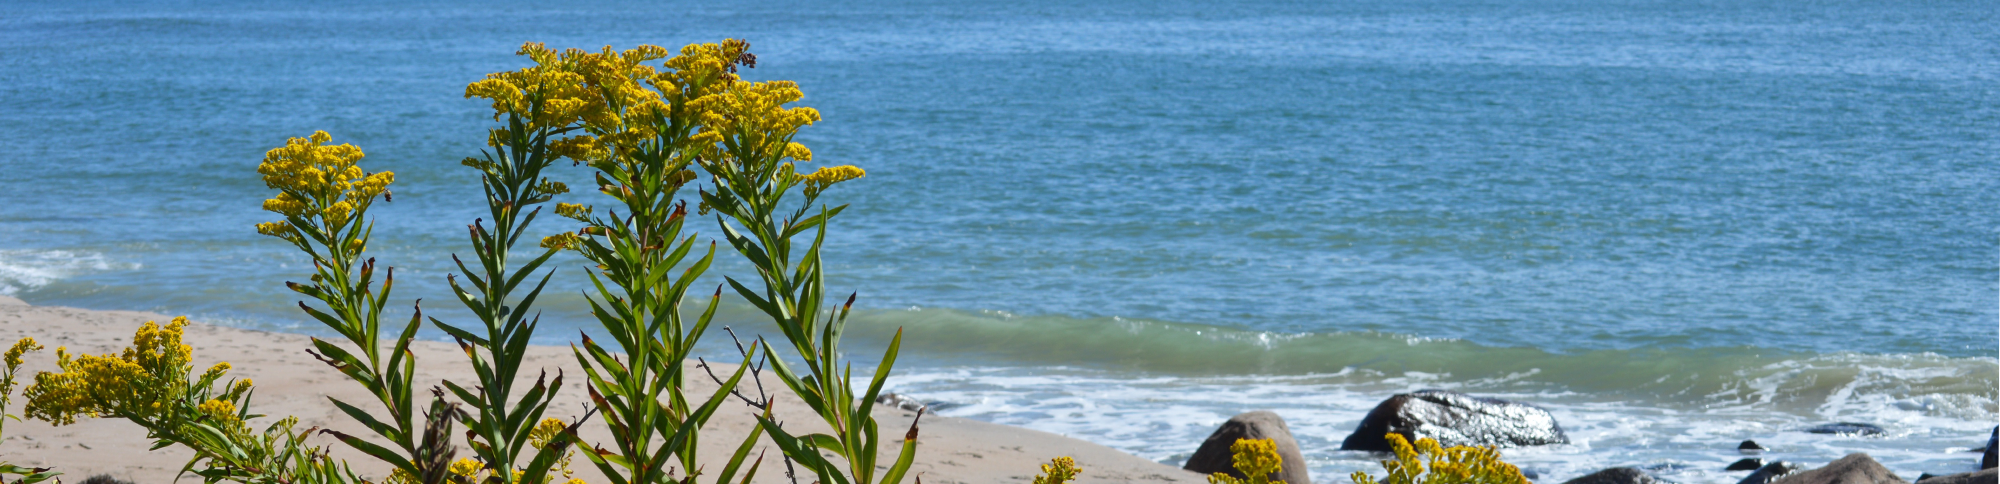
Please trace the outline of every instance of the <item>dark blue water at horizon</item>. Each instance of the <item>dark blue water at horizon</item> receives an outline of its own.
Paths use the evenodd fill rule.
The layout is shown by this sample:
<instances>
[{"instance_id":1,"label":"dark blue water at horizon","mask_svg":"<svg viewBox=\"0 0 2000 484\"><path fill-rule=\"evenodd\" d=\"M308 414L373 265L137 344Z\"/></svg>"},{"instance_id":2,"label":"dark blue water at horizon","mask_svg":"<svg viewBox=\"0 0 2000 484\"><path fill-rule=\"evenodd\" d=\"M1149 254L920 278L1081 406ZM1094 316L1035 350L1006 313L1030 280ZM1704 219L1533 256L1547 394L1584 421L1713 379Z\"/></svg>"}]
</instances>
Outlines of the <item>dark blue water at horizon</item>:
<instances>
[{"instance_id":1,"label":"dark blue water at horizon","mask_svg":"<svg viewBox=\"0 0 2000 484\"><path fill-rule=\"evenodd\" d=\"M523 40L586 48L749 39L761 59L752 79L797 79L826 120L801 134L821 162L862 165L870 174L831 195L854 207L839 219L827 250L833 289L860 293L865 338L895 326L930 330L907 388L968 400L969 416L1033 426L1061 413L1037 405L1060 388L1016 378L1051 364L1122 390L1090 398L1107 408L1164 402L1146 386L1157 375L1278 374L1280 393L1354 392L1337 406L1366 405L1380 389L1442 385L1524 395L1638 395L1673 412L1738 408L1715 417L1778 426L1792 420L1906 412L1903 447L1936 444L1958 430L1992 424L2000 332L2000 29L1994 2L1245 2L961 2L704 4L342 1L313 3L14 3L0 11L0 184L0 291L39 304L162 311L262 329L309 330L279 282L304 276L301 258L251 230L266 192L253 171L264 150L321 128L369 153L364 165L398 172L395 202L378 209L378 256L398 268L399 294L451 319L442 280L476 210L476 181L455 160L478 152L489 113L461 90L482 74L523 65L512 53ZM1184 451L1107 417L1051 426L1162 460ZM543 305L563 336L586 324L581 297L566 289ZM1592 400L1564 403L1580 414L1653 415ZM1232 404L1194 405L1161 420L1226 417ZM1348 415L1323 409L1298 425L1346 426ZM1656 449L1686 436L1593 445ZM1732 436L1743 428L1718 422L1695 433ZM554 284L581 287L573 259ZM1187 368L1188 354L1213 356L1208 372ZM712 273L743 274L747 267L726 258ZM1328 454L1328 470L1361 461Z\"/></svg>"}]
</instances>

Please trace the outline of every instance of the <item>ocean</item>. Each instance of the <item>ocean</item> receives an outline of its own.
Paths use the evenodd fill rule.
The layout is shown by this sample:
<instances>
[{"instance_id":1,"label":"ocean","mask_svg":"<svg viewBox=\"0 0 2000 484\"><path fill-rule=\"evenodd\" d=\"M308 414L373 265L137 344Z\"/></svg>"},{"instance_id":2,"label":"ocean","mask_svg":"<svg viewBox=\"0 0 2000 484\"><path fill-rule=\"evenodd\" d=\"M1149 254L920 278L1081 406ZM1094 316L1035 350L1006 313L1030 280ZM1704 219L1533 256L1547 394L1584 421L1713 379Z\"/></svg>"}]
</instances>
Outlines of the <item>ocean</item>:
<instances>
[{"instance_id":1,"label":"ocean","mask_svg":"<svg viewBox=\"0 0 2000 484\"><path fill-rule=\"evenodd\" d=\"M760 62L747 78L797 80L825 120L800 134L820 164L859 164L869 176L833 189L826 200L853 206L834 222L826 251L829 290L858 295L851 359L872 362L895 327L909 335L890 389L932 403L938 413L1048 430L1177 465L1223 420L1244 410L1273 409L1290 422L1320 483L1377 468L1372 455L1336 449L1370 407L1397 392L1441 387L1548 407L1575 443L1502 452L1543 481L1557 482L1610 466L1640 466L1676 483L1732 483L1746 473L1722 471L1745 438L1773 448L1766 457L1818 465L1851 452L1867 452L1902 476L1969 471L2000 414L2000 32L2000 4L1990 1L1248 1L683 2L338 1L317 2L11 2L0 10L0 293L38 304L154 311L262 330L316 332L281 284L310 274L302 256L253 230L269 192L254 173L264 151L319 129L367 151L364 166L398 173L394 202L376 208L375 254L398 275L397 304L462 321L443 280L481 208L475 175L456 160L478 153L491 118L486 103L462 97L465 83L528 63L512 53L524 41L591 49L748 39ZM544 302L542 343L559 344L588 329L581 261L564 257ZM1827 436L1799 429L1842 420L1884 426L1883 436ZM743 303L726 301L720 324L775 335ZM751 274L726 252L710 276ZM562 165L554 176L582 184L589 172ZM571 228L544 220L540 234Z\"/></svg>"}]
</instances>

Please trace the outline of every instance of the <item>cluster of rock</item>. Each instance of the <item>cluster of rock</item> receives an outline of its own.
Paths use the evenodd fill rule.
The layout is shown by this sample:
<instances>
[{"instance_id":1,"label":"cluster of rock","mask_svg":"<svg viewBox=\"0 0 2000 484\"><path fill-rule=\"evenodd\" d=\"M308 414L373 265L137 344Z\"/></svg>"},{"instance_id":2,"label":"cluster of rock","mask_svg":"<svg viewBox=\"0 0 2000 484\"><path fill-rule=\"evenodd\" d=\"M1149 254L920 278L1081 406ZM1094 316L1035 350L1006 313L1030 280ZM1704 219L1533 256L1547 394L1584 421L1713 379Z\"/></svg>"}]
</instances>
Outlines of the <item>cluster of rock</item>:
<instances>
[{"instance_id":1,"label":"cluster of rock","mask_svg":"<svg viewBox=\"0 0 2000 484\"><path fill-rule=\"evenodd\" d=\"M1385 434L1396 433L1411 441L1423 438L1434 439L1444 446L1490 446L1502 448L1570 443L1551 413L1533 405L1497 399L1475 397L1451 391L1426 390L1396 395L1377 405L1342 443L1341 449L1385 452L1391 450ZM1229 446L1239 439L1274 439L1282 460L1281 471L1268 478L1293 484L1311 484L1302 453L1283 419L1268 410L1240 414L1220 426L1187 461L1183 468L1203 474L1224 473L1243 478L1232 466ZM1727 470L1755 470L1737 484L1909 484L1866 454L1855 453L1811 470L1787 461L1766 462L1761 458L1746 458L1731 465ZM1980 471L1940 476L1923 475L1918 484L1996 484L1996 463L2000 463L2000 427L1996 427L1984 451ZM1619 466L1570 480L1563 484L1657 484L1662 482L1641 469ZM1842 422L1804 429L1812 434L1880 435L1884 429L1870 424ZM1744 441L1738 448L1745 455L1760 455L1765 449L1752 441Z\"/></svg>"}]
</instances>

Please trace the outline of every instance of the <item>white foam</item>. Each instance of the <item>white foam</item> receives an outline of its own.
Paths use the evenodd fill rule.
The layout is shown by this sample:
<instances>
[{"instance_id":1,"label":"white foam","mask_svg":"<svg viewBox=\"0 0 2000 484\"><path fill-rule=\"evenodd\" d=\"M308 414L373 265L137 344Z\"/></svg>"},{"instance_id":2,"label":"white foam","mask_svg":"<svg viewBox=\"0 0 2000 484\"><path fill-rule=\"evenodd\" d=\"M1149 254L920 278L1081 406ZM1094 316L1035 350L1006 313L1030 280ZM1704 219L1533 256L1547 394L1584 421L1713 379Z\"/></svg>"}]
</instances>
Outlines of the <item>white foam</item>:
<instances>
[{"instance_id":1,"label":"white foam","mask_svg":"<svg viewBox=\"0 0 2000 484\"><path fill-rule=\"evenodd\" d=\"M60 280L85 274L112 270L137 268L139 264L117 261L97 252L64 250L13 249L0 251L0 295L12 295L41 288Z\"/></svg>"},{"instance_id":2,"label":"white foam","mask_svg":"<svg viewBox=\"0 0 2000 484\"><path fill-rule=\"evenodd\" d=\"M1443 388L1531 403L1550 409L1567 432L1573 444L1502 450L1507 460L1540 475L1536 481L1560 482L1610 466L1637 466L1678 483L1734 483L1748 473L1721 470L1742 456L1734 450L1739 441L1752 438L1774 450L1762 457L1818 466L1852 452L1866 452L1909 480L1922 472L1959 472L1971 462L1951 450L1977 444L1994 420L1992 399L1957 394L1895 395L1888 391L1891 382L1923 375L1862 367L1855 379L1804 411L1771 403L1786 377L1759 378L1701 405L1630 402L1521 382L1533 372L1475 381L1456 381L1447 375L1417 372L1389 375L1360 370L1321 375L1193 377L1134 375L1071 367L905 369L890 380L891 390L941 405L936 413L1027 427L1084 439L1168 464L1179 465L1217 425L1236 413L1270 409L1285 418L1307 457L1317 481L1342 482L1355 470L1380 475L1379 456L1336 449L1370 409L1391 394L1426 388ZM1878 437L1807 434L1802 428L1840 419L1882 424L1890 434Z\"/></svg>"}]
</instances>

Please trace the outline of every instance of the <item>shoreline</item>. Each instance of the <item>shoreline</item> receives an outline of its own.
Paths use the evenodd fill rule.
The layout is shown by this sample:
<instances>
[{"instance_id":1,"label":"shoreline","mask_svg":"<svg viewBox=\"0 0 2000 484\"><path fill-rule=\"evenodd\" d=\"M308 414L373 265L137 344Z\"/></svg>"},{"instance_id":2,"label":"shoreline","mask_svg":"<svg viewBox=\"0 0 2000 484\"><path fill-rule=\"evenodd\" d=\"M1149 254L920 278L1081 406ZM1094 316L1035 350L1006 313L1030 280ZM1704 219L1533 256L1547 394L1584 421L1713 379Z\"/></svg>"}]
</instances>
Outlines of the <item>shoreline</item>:
<instances>
[{"instance_id":1,"label":"shoreline","mask_svg":"<svg viewBox=\"0 0 2000 484\"><path fill-rule=\"evenodd\" d=\"M1206 477L1086 441L1040 431L961 418L925 415L919 424L919 452L909 474L933 483L1011 483L1031 480L1052 457L1071 456L1085 470L1076 482L1203 482ZM229 376L252 379L256 385L253 411L272 416L251 421L254 429L285 415L298 416L301 427L319 427L368 434L326 400L332 396L368 409L373 400L362 388L306 354L309 336L225 327L198 322L188 325L184 341L193 347L196 370L224 360L233 364ZM30 419L6 425L0 460L22 466L51 467L73 481L103 473L140 484L170 483L191 453L176 447L152 451L142 428L122 420L92 419L58 427ZM7 343L31 336L48 348L28 355L16 381L24 388L37 372L53 369L55 347L64 346L77 353L104 354L129 346L132 332L148 320L164 323L172 317L147 312L92 310L53 306L32 306L12 297L0 296L0 337ZM583 373L567 347L534 346L524 365L567 378L550 409L551 416L568 419L583 414L586 395L578 383ZM710 422L699 450L705 459L724 459L753 424L753 410L743 405L727 405ZM471 372L457 346L433 341L414 342L421 384L427 387L444 379L471 380ZM814 432L819 420L767 374L765 386L779 394L774 411L792 432ZM348 460L363 477L381 478L387 467L321 435L312 442L332 448L336 457ZM916 414L901 409L880 407L874 412L885 433L900 433ZM789 483L767 437L758 447L771 456L753 483ZM609 482L585 459L577 459L574 476L592 483ZM609 432L602 425L586 423L582 434L588 442L609 441ZM715 386L705 378L689 378L691 391L703 395ZM7 410L18 414L25 403L17 396ZM893 446L883 452L893 460Z\"/></svg>"}]
</instances>

